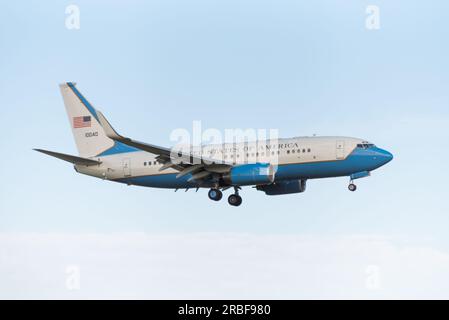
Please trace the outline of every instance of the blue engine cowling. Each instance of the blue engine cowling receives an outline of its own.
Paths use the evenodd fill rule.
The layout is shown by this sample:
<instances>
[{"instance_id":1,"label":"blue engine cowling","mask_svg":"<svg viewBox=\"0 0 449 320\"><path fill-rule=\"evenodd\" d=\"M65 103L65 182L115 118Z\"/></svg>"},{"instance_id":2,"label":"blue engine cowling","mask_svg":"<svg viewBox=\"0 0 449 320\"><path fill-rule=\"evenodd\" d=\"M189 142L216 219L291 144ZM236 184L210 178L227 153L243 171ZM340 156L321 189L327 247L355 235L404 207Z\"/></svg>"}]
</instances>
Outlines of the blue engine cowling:
<instances>
[{"instance_id":1,"label":"blue engine cowling","mask_svg":"<svg viewBox=\"0 0 449 320\"><path fill-rule=\"evenodd\" d=\"M245 185L260 185L271 184L274 180L275 171L272 165L268 164L260 163L256 163L254 164L249 164L239 165L234 167L227 173L223 175L223 179L226 184L231 185L236 185L240 186Z\"/></svg>"},{"instance_id":2,"label":"blue engine cowling","mask_svg":"<svg viewBox=\"0 0 449 320\"><path fill-rule=\"evenodd\" d=\"M298 193L304 192L306 189L306 180L286 180L288 181L283 181L274 183L269 185L257 186L257 190L263 191L268 195L278 195Z\"/></svg>"}]
</instances>

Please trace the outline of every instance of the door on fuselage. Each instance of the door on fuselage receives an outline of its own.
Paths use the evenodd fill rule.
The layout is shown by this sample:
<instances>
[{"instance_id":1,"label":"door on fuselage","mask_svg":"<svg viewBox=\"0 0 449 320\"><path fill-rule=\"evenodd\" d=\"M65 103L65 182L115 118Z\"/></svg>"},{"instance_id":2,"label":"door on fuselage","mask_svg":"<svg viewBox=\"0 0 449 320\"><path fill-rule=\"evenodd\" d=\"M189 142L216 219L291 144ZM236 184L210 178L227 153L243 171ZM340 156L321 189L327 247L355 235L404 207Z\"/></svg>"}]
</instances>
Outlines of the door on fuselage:
<instances>
[{"instance_id":1,"label":"door on fuselage","mask_svg":"<svg viewBox=\"0 0 449 320\"><path fill-rule=\"evenodd\" d=\"M336 159L339 160L344 159L345 157L345 141L343 140L338 140L336 143Z\"/></svg>"},{"instance_id":2,"label":"door on fuselage","mask_svg":"<svg viewBox=\"0 0 449 320\"><path fill-rule=\"evenodd\" d=\"M124 158L122 163L123 165L123 172L125 177L127 177L131 176L131 159L129 158Z\"/></svg>"}]
</instances>

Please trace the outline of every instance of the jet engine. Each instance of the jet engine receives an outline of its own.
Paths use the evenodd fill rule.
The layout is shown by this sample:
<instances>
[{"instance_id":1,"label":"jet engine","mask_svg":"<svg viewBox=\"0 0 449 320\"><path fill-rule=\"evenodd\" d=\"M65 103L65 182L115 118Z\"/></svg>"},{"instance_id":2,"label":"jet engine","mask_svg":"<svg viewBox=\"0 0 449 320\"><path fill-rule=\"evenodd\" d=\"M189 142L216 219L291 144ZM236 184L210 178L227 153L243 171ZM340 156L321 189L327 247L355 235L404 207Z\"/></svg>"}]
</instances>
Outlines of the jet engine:
<instances>
[{"instance_id":1,"label":"jet engine","mask_svg":"<svg viewBox=\"0 0 449 320\"><path fill-rule=\"evenodd\" d=\"M260 163L253 164L245 164L237 166L231 168L231 170L223 175L223 180L225 184L232 185L242 186L243 185L260 185L271 184L274 180L275 171L272 165L268 164Z\"/></svg>"}]
</instances>

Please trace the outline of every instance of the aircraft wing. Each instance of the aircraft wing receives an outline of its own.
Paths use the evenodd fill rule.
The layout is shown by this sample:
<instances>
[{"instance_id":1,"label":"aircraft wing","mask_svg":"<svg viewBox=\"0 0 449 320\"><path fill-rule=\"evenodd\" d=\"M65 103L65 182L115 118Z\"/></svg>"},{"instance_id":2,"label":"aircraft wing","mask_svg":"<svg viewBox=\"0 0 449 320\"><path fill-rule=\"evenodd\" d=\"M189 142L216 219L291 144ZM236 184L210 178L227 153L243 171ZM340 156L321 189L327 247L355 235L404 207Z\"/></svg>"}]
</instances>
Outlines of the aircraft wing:
<instances>
[{"instance_id":1,"label":"aircraft wing","mask_svg":"<svg viewBox=\"0 0 449 320\"><path fill-rule=\"evenodd\" d=\"M178 154L178 158L174 159L171 149L137 141L118 134L101 112L97 111L98 118L106 134L109 138L150 153L158 155L157 159L164 165L158 170L162 171L171 167L181 172L177 175L178 178L188 174L192 174L192 180L203 180L211 176L212 173L223 173L228 172L231 168L233 164L222 162L216 164L217 160L196 156L191 152L187 154L186 153Z\"/></svg>"}]
</instances>

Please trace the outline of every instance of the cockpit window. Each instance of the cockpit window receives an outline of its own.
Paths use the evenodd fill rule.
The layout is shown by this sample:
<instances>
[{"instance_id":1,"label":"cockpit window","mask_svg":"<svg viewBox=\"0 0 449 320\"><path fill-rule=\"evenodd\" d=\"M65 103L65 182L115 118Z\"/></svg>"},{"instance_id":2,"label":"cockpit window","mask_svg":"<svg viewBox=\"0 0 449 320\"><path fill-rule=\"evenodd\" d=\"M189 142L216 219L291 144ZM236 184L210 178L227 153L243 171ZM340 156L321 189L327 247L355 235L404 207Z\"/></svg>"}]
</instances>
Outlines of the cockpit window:
<instances>
[{"instance_id":1,"label":"cockpit window","mask_svg":"<svg viewBox=\"0 0 449 320\"><path fill-rule=\"evenodd\" d=\"M357 144L357 147L360 148L367 149L375 147L375 145L371 143L360 143L362 144Z\"/></svg>"}]
</instances>

